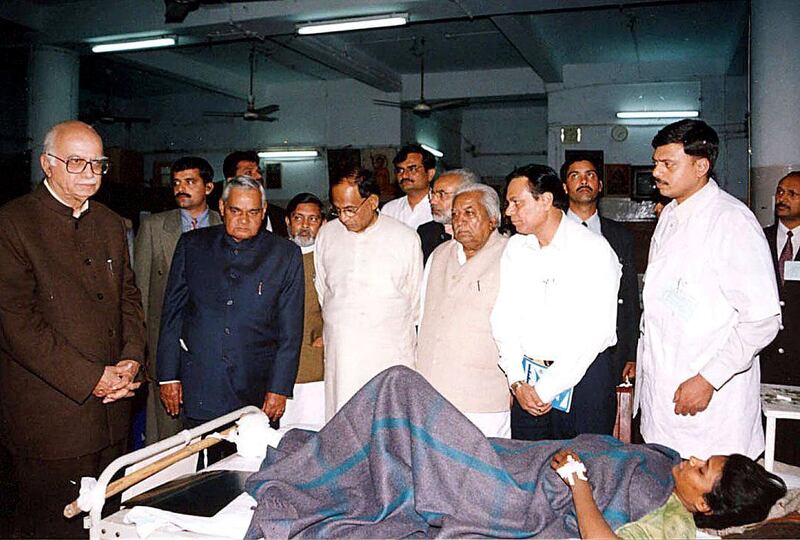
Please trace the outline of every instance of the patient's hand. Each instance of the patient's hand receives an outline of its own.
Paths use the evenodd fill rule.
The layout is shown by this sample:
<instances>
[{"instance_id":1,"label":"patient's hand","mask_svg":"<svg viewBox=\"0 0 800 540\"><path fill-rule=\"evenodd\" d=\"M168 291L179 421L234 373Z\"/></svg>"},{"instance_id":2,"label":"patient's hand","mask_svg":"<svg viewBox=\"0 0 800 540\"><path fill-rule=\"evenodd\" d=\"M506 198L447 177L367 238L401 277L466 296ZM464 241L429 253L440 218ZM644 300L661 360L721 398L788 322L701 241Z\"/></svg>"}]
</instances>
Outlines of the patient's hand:
<instances>
[{"instance_id":1,"label":"patient's hand","mask_svg":"<svg viewBox=\"0 0 800 540\"><path fill-rule=\"evenodd\" d=\"M557 472L563 466L567 465L570 463L574 463L582 465L582 462L576 453L572 450L567 448L568 449L563 449L554 455L550 465ZM574 479L571 483L567 478L562 477L562 479L572 490L575 486L575 483L581 480L586 481L586 477L581 474L571 474Z\"/></svg>"}]
</instances>

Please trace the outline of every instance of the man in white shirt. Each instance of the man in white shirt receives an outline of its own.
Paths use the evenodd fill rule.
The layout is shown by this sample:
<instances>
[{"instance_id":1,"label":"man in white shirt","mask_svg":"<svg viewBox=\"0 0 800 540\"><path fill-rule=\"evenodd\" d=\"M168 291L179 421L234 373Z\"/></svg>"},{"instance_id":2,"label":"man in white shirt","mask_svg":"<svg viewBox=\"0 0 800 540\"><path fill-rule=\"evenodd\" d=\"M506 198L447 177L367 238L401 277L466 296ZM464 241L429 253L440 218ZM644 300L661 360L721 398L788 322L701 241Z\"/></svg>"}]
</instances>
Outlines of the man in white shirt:
<instances>
[{"instance_id":1,"label":"man in white shirt","mask_svg":"<svg viewBox=\"0 0 800 540\"><path fill-rule=\"evenodd\" d=\"M515 398L511 413L512 438L532 440L570 438L582 433L612 433L614 423L615 382L607 365L610 353L607 349L616 343L617 295L621 271L617 256L605 239L565 216L568 200L560 178L550 167L532 164L515 170L506 177L507 213L518 233L510 239L501 259L499 293L491 318L493 331L500 353L500 364ZM546 366L538 380L530 375L534 362ZM561 398L561 393L572 389L572 399L568 407ZM553 407L554 400L565 412Z\"/></svg>"},{"instance_id":2,"label":"man in white shirt","mask_svg":"<svg viewBox=\"0 0 800 540\"><path fill-rule=\"evenodd\" d=\"M393 365L415 366L416 323L419 317L420 288L423 270L420 242L416 231L392 218L377 212L380 192L378 184L363 171L339 176L331 188L331 202L338 219L326 223L318 233L315 251L315 284L322 309L325 359L325 388L326 420L330 419L362 386L381 371Z\"/></svg>"},{"instance_id":3,"label":"man in white shirt","mask_svg":"<svg viewBox=\"0 0 800 540\"><path fill-rule=\"evenodd\" d=\"M436 247L425 268L422 298L423 316L419 328L417 368L425 378L488 437L510 438L510 397L504 375L497 364L499 359L490 324L490 315L498 292L500 258L508 240L496 231L501 218L499 198L494 188L481 184L466 184L456 190L451 213L454 239Z\"/></svg>"},{"instance_id":4,"label":"man in white shirt","mask_svg":"<svg viewBox=\"0 0 800 540\"><path fill-rule=\"evenodd\" d=\"M741 202L721 190L711 176L718 149L718 136L710 126L700 120L681 120L660 130L652 141L655 179L661 194L674 200L664 208L652 238L643 294L644 306L638 356L636 397L642 409L641 433L647 443L658 443L676 449L683 457L739 453L755 458L765 449L760 410L760 370L754 356L775 337L781 321L775 277L766 239L752 212Z\"/></svg>"},{"instance_id":5,"label":"man in white shirt","mask_svg":"<svg viewBox=\"0 0 800 540\"><path fill-rule=\"evenodd\" d=\"M430 201L428 197L431 183L436 173L436 158L428 151L417 144L403 146L393 160L396 176L401 189L407 194L403 197L387 202L381 210L382 214L389 216L407 225L416 231L419 226L432 220Z\"/></svg>"}]
</instances>

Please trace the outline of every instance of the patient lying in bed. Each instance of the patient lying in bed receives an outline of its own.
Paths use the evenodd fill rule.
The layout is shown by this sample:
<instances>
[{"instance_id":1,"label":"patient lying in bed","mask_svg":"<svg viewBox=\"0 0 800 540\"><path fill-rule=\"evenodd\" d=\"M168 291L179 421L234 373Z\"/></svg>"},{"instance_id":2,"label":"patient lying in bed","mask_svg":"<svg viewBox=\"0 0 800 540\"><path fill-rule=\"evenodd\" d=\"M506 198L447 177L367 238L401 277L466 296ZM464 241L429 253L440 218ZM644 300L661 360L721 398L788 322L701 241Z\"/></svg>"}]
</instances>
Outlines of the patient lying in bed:
<instances>
[{"instance_id":1,"label":"patient lying in bed","mask_svg":"<svg viewBox=\"0 0 800 540\"><path fill-rule=\"evenodd\" d=\"M569 441L513 441L487 438L415 372L400 366L382 372L357 393L319 433L294 430L285 435L277 450L270 450L260 471L249 478L246 489L258 502L247 538L330 537L366 537L373 538L486 536L491 537L612 537L615 531L626 537L694 537L694 522L706 528L763 520L772 504L786 492L782 481L741 456L711 458L708 462L682 461L674 451L657 445L628 445L610 437L584 435ZM572 488L552 470L564 464L568 455L585 465L589 482L578 480Z\"/></svg>"}]
</instances>

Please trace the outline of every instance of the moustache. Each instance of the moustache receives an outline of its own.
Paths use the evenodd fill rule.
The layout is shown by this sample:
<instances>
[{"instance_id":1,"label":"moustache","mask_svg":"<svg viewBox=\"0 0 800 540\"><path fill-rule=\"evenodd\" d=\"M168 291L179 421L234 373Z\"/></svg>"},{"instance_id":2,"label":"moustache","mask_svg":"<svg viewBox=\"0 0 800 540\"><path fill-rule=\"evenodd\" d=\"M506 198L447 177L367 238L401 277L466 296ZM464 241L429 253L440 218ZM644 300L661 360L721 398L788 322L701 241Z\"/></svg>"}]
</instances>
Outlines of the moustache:
<instances>
[{"instance_id":1,"label":"moustache","mask_svg":"<svg viewBox=\"0 0 800 540\"><path fill-rule=\"evenodd\" d=\"M593 192L591 191L595 191L589 186L580 186L577 190L577 191L581 191L583 190Z\"/></svg>"},{"instance_id":2,"label":"moustache","mask_svg":"<svg viewBox=\"0 0 800 540\"><path fill-rule=\"evenodd\" d=\"M184 192L180 192L176 194L175 193L175 198L184 197L189 197L190 199L191 195L189 194Z\"/></svg>"},{"instance_id":3,"label":"moustache","mask_svg":"<svg viewBox=\"0 0 800 540\"><path fill-rule=\"evenodd\" d=\"M783 203L777 203L775 207L776 209L780 208L789 210L789 206Z\"/></svg>"}]
</instances>

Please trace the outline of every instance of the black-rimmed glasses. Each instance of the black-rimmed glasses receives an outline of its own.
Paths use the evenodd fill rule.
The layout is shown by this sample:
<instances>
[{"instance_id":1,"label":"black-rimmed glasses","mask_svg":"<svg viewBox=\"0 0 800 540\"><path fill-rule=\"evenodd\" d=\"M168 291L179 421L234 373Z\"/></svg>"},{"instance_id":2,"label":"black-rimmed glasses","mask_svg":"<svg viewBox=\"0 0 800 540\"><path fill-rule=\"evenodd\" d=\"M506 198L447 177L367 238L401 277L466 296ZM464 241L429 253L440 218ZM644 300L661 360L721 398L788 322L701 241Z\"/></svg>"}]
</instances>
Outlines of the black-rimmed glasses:
<instances>
[{"instance_id":1,"label":"black-rimmed glasses","mask_svg":"<svg viewBox=\"0 0 800 540\"><path fill-rule=\"evenodd\" d=\"M94 174L103 175L108 172L110 165L108 158L102 158L91 160L87 160L83 158L75 157L71 157L64 159L49 153L45 154L65 164L67 172L73 174L79 174L83 173L88 165L90 166L92 171Z\"/></svg>"}]
</instances>

